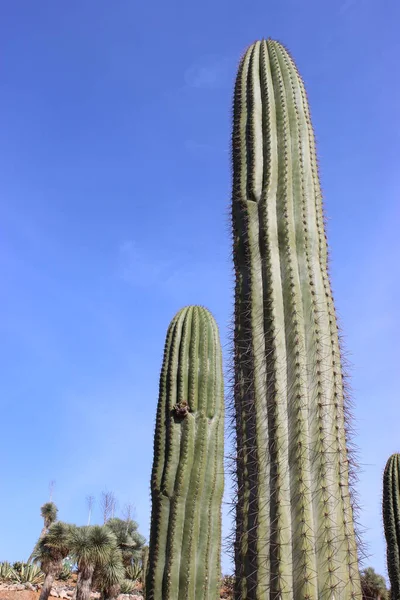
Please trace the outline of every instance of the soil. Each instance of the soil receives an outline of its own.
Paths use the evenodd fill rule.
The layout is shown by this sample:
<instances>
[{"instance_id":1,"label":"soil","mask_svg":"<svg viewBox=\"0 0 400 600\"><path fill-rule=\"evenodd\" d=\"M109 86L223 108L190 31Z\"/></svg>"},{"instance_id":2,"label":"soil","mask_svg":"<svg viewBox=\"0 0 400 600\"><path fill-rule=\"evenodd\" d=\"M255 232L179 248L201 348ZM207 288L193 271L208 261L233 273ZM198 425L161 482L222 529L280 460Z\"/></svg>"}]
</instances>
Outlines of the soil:
<instances>
[{"instance_id":1,"label":"soil","mask_svg":"<svg viewBox=\"0 0 400 600\"><path fill-rule=\"evenodd\" d=\"M38 600L40 593L39 591L21 590L22 591L14 590L0 590L0 600Z\"/></svg>"}]
</instances>

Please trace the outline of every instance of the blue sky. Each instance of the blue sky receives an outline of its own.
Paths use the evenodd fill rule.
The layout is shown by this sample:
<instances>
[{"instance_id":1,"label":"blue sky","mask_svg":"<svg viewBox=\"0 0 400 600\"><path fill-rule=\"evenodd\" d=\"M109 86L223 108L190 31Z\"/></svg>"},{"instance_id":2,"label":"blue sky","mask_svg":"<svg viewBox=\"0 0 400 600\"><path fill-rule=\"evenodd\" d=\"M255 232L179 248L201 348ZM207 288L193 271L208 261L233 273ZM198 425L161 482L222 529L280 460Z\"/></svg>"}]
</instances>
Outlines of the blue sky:
<instances>
[{"instance_id":1,"label":"blue sky","mask_svg":"<svg viewBox=\"0 0 400 600\"><path fill-rule=\"evenodd\" d=\"M87 517L85 497L106 488L115 492L120 504L133 503L142 534L148 535L150 505L149 484L159 372L166 329L176 310L189 303L205 304L218 319L226 358L232 307L232 274L229 230L231 97L236 68L244 48L257 38L270 36L283 42L291 51L306 82L316 131L327 214L333 286L351 368L356 434L362 468L358 488L371 565L385 573L384 544L380 512L382 470L389 455L399 450L400 390L398 377L399 297L400 216L398 166L400 143L398 59L400 6L396 0L283 0L279 2L223 0L152 2L89 0L13 0L0 6L0 270L3 290L0 295L0 385L1 429L0 560L26 559L41 528L39 508L48 498L48 481L56 480L55 497L61 519L84 523ZM225 554L224 571L231 570Z\"/></svg>"}]
</instances>

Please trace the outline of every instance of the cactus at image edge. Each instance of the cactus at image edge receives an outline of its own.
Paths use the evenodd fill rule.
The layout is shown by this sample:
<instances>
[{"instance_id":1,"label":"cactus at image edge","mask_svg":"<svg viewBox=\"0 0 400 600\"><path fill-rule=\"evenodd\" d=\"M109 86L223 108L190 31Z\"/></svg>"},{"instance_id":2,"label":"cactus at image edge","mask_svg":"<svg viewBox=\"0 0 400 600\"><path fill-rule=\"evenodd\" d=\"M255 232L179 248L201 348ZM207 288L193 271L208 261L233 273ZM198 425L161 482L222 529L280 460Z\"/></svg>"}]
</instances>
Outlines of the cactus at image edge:
<instances>
[{"instance_id":1,"label":"cactus at image edge","mask_svg":"<svg viewBox=\"0 0 400 600\"><path fill-rule=\"evenodd\" d=\"M221 507L224 482L223 467L224 433L224 397L221 349L217 325L211 314L203 307L191 306L179 311L168 328L161 374L154 443L154 458L151 483L152 507L148 566L146 580L146 600L216 600L219 596L221 536Z\"/></svg>"},{"instance_id":2,"label":"cactus at image edge","mask_svg":"<svg viewBox=\"0 0 400 600\"><path fill-rule=\"evenodd\" d=\"M291 56L279 42L264 39L250 46L241 60L235 86L233 128L233 184L232 215L235 275L234 376L234 401L237 443L236 469L238 490L235 550L235 600L346 600L360 597L358 560L349 482L349 458L346 441L343 380L337 325L327 266L327 247L313 130L304 85Z\"/></svg>"},{"instance_id":3,"label":"cactus at image edge","mask_svg":"<svg viewBox=\"0 0 400 600\"><path fill-rule=\"evenodd\" d=\"M385 469L383 479L383 500L382 505L384 529L387 546L387 566L391 587L391 600L400 600L400 454L393 454L388 460Z\"/></svg>"}]
</instances>

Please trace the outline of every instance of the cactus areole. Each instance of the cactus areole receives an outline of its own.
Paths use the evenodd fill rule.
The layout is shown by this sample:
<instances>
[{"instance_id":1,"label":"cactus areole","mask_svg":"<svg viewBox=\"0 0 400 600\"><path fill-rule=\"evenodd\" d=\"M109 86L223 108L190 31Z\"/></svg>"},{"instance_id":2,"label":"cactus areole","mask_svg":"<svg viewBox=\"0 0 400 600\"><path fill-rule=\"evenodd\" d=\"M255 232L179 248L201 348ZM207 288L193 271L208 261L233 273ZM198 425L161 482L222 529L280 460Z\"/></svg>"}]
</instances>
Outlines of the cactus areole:
<instances>
[{"instance_id":1,"label":"cactus areole","mask_svg":"<svg viewBox=\"0 0 400 600\"><path fill-rule=\"evenodd\" d=\"M172 321L168 330L161 373L154 446L154 458L151 484L152 504L151 529L146 587L146 600L219 600L221 535L221 508L223 489L224 399L221 350L217 326L211 314L203 307L191 306L180 310Z\"/></svg>"},{"instance_id":2,"label":"cactus areole","mask_svg":"<svg viewBox=\"0 0 400 600\"><path fill-rule=\"evenodd\" d=\"M313 131L304 85L291 57L282 45L272 40L255 42L247 51L240 64L234 93L233 146L233 188L232 211L235 273L234 392L237 444L237 476L236 539L235 544L236 600L347 600L361 597L352 505L349 489L349 461L346 446L343 384L337 324L327 267L327 247Z\"/></svg>"},{"instance_id":3,"label":"cactus areole","mask_svg":"<svg viewBox=\"0 0 400 600\"><path fill-rule=\"evenodd\" d=\"M383 479L383 515L384 529L387 546L387 565L391 588L391 600L400 600L400 454L394 454L388 460L385 469Z\"/></svg>"}]
</instances>

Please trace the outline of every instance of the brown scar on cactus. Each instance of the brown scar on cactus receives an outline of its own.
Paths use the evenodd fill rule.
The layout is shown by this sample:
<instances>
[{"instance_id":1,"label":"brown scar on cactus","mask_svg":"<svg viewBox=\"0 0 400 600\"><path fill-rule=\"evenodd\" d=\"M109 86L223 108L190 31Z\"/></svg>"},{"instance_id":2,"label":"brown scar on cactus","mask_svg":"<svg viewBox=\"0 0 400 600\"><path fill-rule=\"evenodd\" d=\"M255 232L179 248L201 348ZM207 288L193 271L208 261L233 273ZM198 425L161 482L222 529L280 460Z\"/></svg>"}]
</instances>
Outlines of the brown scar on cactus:
<instances>
[{"instance_id":1,"label":"brown scar on cactus","mask_svg":"<svg viewBox=\"0 0 400 600\"><path fill-rule=\"evenodd\" d=\"M171 323L167 333L161 374L154 441L154 453L151 483L152 507L148 568L146 575L146 600L219 600L219 585L221 574L221 509L224 484L224 394L221 346L217 324L209 311L201 306L188 306L178 312Z\"/></svg>"},{"instance_id":2,"label":"brown scar on cactus","mask_svg":"<svg viewBox=\"0 0 400 600\"><path fill-rule=\"evenodd\" d=\"M187 402L187 401L184 400L174 405L172 411L178 419L184 419L190 411L190 408Z\"/></svg>"}]
</instances>

